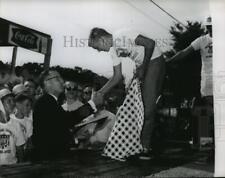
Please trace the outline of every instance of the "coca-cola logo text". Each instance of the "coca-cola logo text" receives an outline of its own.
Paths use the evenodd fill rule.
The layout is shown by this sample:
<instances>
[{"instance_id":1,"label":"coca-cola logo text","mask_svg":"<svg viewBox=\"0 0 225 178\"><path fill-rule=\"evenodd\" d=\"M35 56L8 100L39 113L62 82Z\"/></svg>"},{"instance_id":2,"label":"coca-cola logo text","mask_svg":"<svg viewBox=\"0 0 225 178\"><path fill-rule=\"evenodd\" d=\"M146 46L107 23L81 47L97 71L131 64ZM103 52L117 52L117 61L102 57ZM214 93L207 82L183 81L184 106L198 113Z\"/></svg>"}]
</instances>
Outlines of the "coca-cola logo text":
<instances>
[{"instance_id":1,"label":"coca-cola logo text","mask_svg":"<svg viewBox=\"0 0 225 178\"><path fill-rule=\"evenodd\" d=\"M15 43L22 47L24 47L30 49L36 49L37 47L37 41L38 37L28 31L27 31L20 29L12 29L13 34L11 40Z\"/></svg>"}]
</instances>

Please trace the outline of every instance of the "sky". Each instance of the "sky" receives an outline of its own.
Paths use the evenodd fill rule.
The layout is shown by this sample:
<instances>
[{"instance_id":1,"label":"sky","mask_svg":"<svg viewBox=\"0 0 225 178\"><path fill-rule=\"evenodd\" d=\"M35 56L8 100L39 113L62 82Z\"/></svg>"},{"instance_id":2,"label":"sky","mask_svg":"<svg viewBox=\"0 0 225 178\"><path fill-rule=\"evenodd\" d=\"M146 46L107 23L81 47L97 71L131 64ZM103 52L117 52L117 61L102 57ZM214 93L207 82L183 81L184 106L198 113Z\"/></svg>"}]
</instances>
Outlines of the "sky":
<instances>
[{"instance_id":1,"label":"sky","mask_svg":"<svg viewBox=\"0 0 225 178\"><path fill-rule=\"evenodd\" d=\"M91 70L101 75L109 76L112 75L112 63L109 54L105 52L99 52L91 48L86 45L81 47L75 45L75 40L83 40L87 39L90 31L93 27L101 27L112 33L122 28L127 28L134 29L156 40L160 45L163 52L171 48L171 37L169 33L170 26L174 24L174 20L148 0L66 0L62 1L58 0L48 0L44 1L36 0L0 0L0 16L6 19L51 35L53 40L51 61L51 65L59 65L67 67L72 67L77 66ZM185 24L187 20L203 22L206 17L210 15L209 4L208 0L153 0L159 5L174 16L180 21ZM16 65L20 65L26 62L43 62L44 56L35 52L29 51L22 48L18 48ZM11 62L12 52L12 47L0 47L0 60ZM73 39L73 48L68 41L68 40Z\"/></svg>"}]
</instances>

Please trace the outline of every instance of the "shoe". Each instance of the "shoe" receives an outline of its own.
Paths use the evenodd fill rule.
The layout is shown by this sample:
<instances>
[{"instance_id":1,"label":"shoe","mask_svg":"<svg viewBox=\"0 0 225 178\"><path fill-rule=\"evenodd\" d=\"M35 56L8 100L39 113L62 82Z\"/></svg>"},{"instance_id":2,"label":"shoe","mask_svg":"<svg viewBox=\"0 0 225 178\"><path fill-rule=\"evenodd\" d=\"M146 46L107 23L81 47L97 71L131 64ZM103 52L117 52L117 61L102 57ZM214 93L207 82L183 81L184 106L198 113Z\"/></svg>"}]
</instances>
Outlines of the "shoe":
<instances>
[{"instance_id":1,"label":"shoe","mask_svg":"<svg viewBox=\"0 0 225 178\"><path fill-rule=\"evenodd\" d=\"M151 160L153 157L152 151L150 150L144 150L143 152L139 154L139 159L142 160Z\"/></svg>"}]
</instances>

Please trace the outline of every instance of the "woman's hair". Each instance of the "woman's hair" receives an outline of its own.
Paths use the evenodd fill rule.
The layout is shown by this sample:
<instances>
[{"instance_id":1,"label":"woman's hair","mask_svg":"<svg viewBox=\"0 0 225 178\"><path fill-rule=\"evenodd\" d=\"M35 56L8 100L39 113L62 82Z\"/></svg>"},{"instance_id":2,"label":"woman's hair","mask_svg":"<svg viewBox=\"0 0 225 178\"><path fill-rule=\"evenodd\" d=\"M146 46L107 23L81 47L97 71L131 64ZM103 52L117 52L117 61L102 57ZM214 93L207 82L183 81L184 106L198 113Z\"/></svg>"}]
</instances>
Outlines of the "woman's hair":
<instances>
[{"instance_id":1,"label":"woman's hair","mask_svg":"<svg viewBox=\"0 0 225 178\"><path fill-rule=\"evenodd\" d=\"M96 27L92 29L90 33L88 42L88 46L92 46L93 42L99 39L99 38L103 36L112 35L105 30L101 28Z\"/></svg>"}]
</instances>

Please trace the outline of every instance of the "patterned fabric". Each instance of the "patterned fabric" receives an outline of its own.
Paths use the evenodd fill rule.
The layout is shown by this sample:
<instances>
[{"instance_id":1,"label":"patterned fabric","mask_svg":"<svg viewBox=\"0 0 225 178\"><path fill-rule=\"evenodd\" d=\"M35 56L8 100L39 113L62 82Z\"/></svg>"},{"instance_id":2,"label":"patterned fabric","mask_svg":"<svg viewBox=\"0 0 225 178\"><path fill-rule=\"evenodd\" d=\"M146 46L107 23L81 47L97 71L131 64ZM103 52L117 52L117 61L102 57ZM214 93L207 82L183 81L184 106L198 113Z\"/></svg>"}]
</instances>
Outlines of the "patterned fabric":
<instances>
[{"instance_id":1,"label":"patterned fabric","mask_svg":"<svg viewBox=\"0 0 225 178\"><path fill-rule=\"evenodd\" d=\"M129 156L141 153L143 149L141 143L140 137L144 119L144 108L142 100L141 92L140 87L140 83L138 79L133 79L125 99L122 105L119 109L116 116L116 121L112 130L111 134L105 147L103 152L103 156L106 156L116 160L125 161Z\"/></svg>"}]
</instances>

